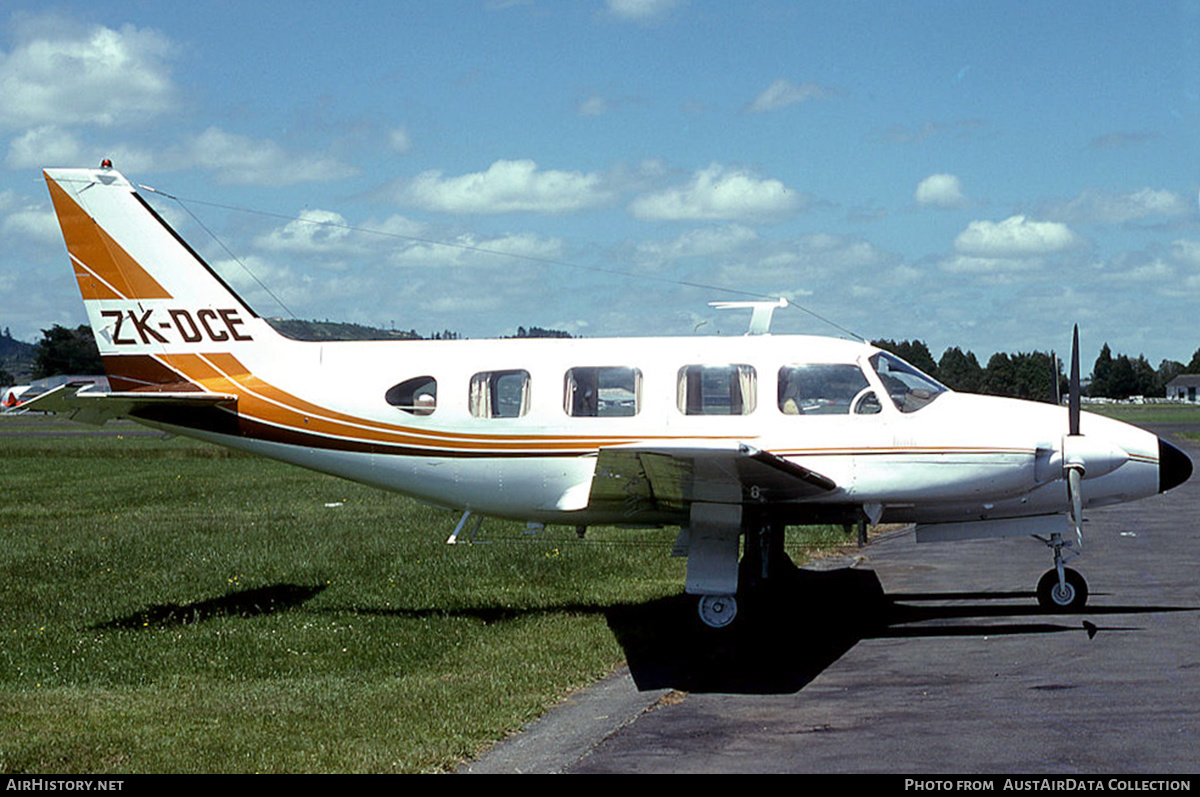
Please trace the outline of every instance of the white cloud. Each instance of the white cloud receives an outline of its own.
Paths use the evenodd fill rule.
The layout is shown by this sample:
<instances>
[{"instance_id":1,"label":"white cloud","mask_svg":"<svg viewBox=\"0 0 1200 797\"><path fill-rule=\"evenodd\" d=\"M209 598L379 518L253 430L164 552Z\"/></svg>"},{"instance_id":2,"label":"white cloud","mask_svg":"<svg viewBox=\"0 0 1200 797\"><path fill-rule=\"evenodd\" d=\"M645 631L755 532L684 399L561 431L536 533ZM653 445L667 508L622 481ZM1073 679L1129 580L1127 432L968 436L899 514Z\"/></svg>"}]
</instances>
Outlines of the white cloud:
<instances>
[{"instance_id":1,"label":"white cloud","mask_svg":"<svg viewBox=\"0 0 1200 797\"><path fill-rule=\"evenodd\" d=\"M1093 189L1086 190L1073 200L1052 208L1049 215L1068 221L1086 223L1121 224L1152 217L1175 218L1192 211L1192 202L1178 193L1167 190L1145 187L1128 193L1120 194Z\"/></svg>"},{"instance_id":2,"label":"white cloud","mask_svg":"<svg viewBox=\"0 0 1200 797\"><path fill-rule=\"evenodd\" d=\"M1200 268L1200 241L1185 239L1177 239L1171 243L1171 252L1172 258L1192 267Z\"/></svg>"},{"instance_id":3,"label":"white cloud","mask_svg":"<svg viewBox=\"0 0 1200 797\"><path fill-rule=\"evenodd\" d=\"M288 316L297 311L307 303L318 302L329 297L329 292L316 289L313 278L295 271L289 267L255 255L247 255L234 260L218 257L208 257L208 262L230 285L239 296L258 312L264 315L280 314Z\"/></svg>"},{"instance_id":4,"label":"white cloud","mask_svg":"<svg viewBox=\"0 0 1200 797\"><path fill-rule=\"evenodd\" d=\"M815 295L827 298L858 286L870 285L877 289L883 287L890 258L866 241L823 233L818 233L789 239L762 241L757 245L718 259L715 272L721 284L771 295L787 294L791 297Z\"/></svg>"},{"instance_id":5,"label":"white cloud","mask_svg":"<svg viewBox=\"0 0 1200 797\"><path fill-rule=\"evenodd\" d=\"M59 127L52 125L46 125L29 130L11 141L4 165L11 169L24 169L51 166L79 165L83 162L83 147L75 135Z\"/></svg>"},{"instance_id":6,"label":"white cloud","mask_svg":"<svg viewBox=\"0 0 1200 797\"><path fill-rule=\"evenodd\" d=\"M602 97L593 95L580 104L578 111L579 116L597 116L602 115L608 111L609 107L607 101Z\"/></svg>"},{"instance_id":7,"label":"white cloud","mask_svg":"<svg viewBox=\"0 0 1200 797\"><path fill-rule=\"evenodd\" d=\"M176 104L176 90L172 82L168 65L176 47L159 32L125 25L118 30L98 25L84 28L55 16L19 18L15 33L16 45L9 53L0 53L0 126L12 128L82 124L108 126L134 123L172 111Z\"/></svg>"},{"instance_id":8,"label":"white cloud","mask_svg":"<svg viewBox=\"0 0 1200 797\"><path fill-rule=\"evenodd\" d=\"M757 233L749 227L733 224L721 228L694 230L685 233L670 241L645 241L638 244L636 248L638 260L646 265L657 265L689 257L711 257L728 255L755 243L758 239Z\"/></svg>"},{"instance_id":9,"label":"white cloud","mask_svg":"<svg viewBox=\"0 0 1200 797\"><path fill-rule=\"evenodd\" d=\"M354 169L332 158L318 155L292 153L271 140L256 140L210 127L202 133L188 138L182 145L173 148L163 157L167 168L198 167L216 170L218 182L239 185L290 185L303 182L320 182L343 178L355 173Z\"/></svg>"},{"instance_id":10,"label":"white cloud","mask_svg":"<svg viewBox=\"0 0 1200 797\"><path fill-rule=\"evenodd\" d=\"M96 166L104 158L110 158L116 166L126 173L140 173L154 171L158 160L153 153L124 144L106 144L83 141L71 131L56 126L50 125L32 129L12 139L4 163L7 168L15 170L54 167Z\"/></svg>"},{"instance_id":11,"label":"white cloud","mask_svg":"<svg viewBox=\"0 0 1200 797\"><path fill-rule=\"evenodd\" d=\"M403 126L392 129L389 133L388 140L389 147L395 152L402 154L407 153L411 148L412 144L410 136L406 129Z\"/></svg>"},{"instance_id":12,"label":"white cloud","mask_svg":"<svg viewBox=\"0 0 1200 797\"><path fill-rule=\"evenodd\" d=\"M1171 265L1158 258L1154 258L1144 262L1138 263L1122 271L1104 275L1101 277L1107 281L1114 282L1134 283L1141 282L1163 284L1169 283L1174 277L1175 271Z\"/></svg>"},{"instance_id":13,"label":"white cloud","mask_svg":"<svg viewBox=\"0 0 1200 797\"><path fill-rule=\"evenodd\" d=\"M246 255L236 259L212 257L207 258L210 265L236 290L241 294L254 290L261 292L264 286L276 293L290 286L294 289L297 276L291 269L255 255Z\"/></svg>"},{"instance_id":14,"label":"white cloud","mask_svg":"<svg viewBox=\"0 0 1200 797\"><path fill-rule=\"evenodd\" d=\"M657 19L667 15L672 10L679 5L679 0L606 0L606 8L609 15L618 19L628 21L642 22Z\"/></svg>"},{"instance_id":15,"label":"white cloud","mask_svg":"<svg viewBox=\"0 0 1200 797\"><path fill-rule=\"evenodd\" d=\"M1063 223L1033 221L1022 215L1016 215L1001 222L983 221L972 221L964 231L958 235L954 242L954 249L963 255L987 258L1018 258L1066 251L1078 244L1078 237Z\"/></svg>"},{"instance_id":16,"label":"white cloud","mask_svg":"<svg viewBox=\"0 0 1200 797\"><path fill-rule=\"evenodd\" d=\"M144 151L122 144L104 146L81 141L73 132L53 125L32 129L12 140L5 161L7 168L17 169L96 164L104 157L109 157L118 168L127 173L163 172L194 168L215 170L219 183L240 185L286 185L334 180L355 174L355 170L333 158L317 155L291 152L271 140L257 140L211 127L197 135L188 136L180 143L160 152Z\"/></svg>"},{"instance_id":17,"label":"white cloud","mask_svg":"<svg viewBox=\"0 0 1200 797\"><path fill-rule=\"evenodd\" d=\"M759 178L744 170L727 170L718 164L714 164L698 172L684 185L647 195L634 200L629 207L631 214L642 220L729 220L760 221L765 218L776 218L792 213L802 205L801 197L778 180Z\"/></svg>"},{"instance_id":18,"label":"white cloud","mask_svg":"<svg viewBox=\"0 0 1200 797\"><path fill-rule=\"evenodd\" d=\"M914 197L917 205L945 209L961 208L966 205L966 198L962 191L961 181L957 176L950 174L933 174L923 180L918 184Z\"/></svg>"},{"instance_id":19,"label":"white cloud","mask_svg":"<svg viewBox=\"0 0 1200 797\"><path fill-rule=\"evenodd\" d=\"M316 257L324 268L341 269L346 267L345 259L365 257L382 260L394 253L397 246L396 238L409 240L424 233L424 225L395 214L381 222L367 221L360 225L351 225L340 213L318 209L301 210L299 217L254 239L254 245L264 251ZM404 247L413 245L406 242L398 245Z\"/></svg>"},{"instance_id":20,"label":"white cloud","mask_svg":"<svg viewBox=\"0 0 1200 797\"><path fill-rule=\"evenodd\" d=\"M482 214L520 212L563 213L604 205L612 198L599 174L551 170L541 172L532 160L498 160L487 171L466 174L456 177L443 177L442 172L434 170L423 172L400 188L396 197L403 203L437 212Z\"/></svg>"},{"instance_id":21,"label":"white cloud","mask_svg":"<svg viewBox=\"0 0 1200 797\"><path fill-rule=\"evenodd\" d=\"M944 260L938 265L942 270L952 273L990 276L1006 274L1022 271L1031 271L1041 267L1044 262L1039 258L984 257L978 256L959 255Z\"/></svg>"},{"instance_id":22,"label":"white cloud","mask_svg":"<svg viewBox=\"0 0 1200 797\"><path fill-rule=\"evenodd\" d=\"M360 225L359 230L371 234L377 234L384 237L401 238L408 238L426 235L426 225L400 215L393 215L381 222L372 221L368 220Z\"/></svg>"},{"instance_id":23,"label":"white cloud","mask_svg":"<svg viewBox=\"0 0 1200 797\"><path fill-rule=\"evenodd\" d=\"M784 78L779 78L774 81L749 104L747 110L754 113L767 112L798 103L816 99L824 99L830 95L830 91L817 84L809 82L797 85Z\"/></svg>"},{"instance_id":24,"label":"white cloud","mask_svg":"<svg viewBox=\"0 0 1200 797\"><path fill-rule=\"evenodd\" d=\"M1140 145L1144 144L1155 137L1153 133L1137 132L1115 132L1094 138L1088 144L1088 149L1114 149Z\"/></svg>"},{"instance_id":25,"label":"white cloud","mask_svg":"<svg viewBox=\"0 0 1200 797\"><path fill-rule=\"evenodd\" d=\"M512 259L557 260L563 256L563 240L555 238L545 239L531 233L519 233L488 239L480 239L473 235L464 235L444 243L419 242L394 253L389 260L396 265L424 267L439 266L511 266Z\"/></svg>"},{"instance_id":26,"label":"white cloud","mask_svg":"<svg viewBox=\"0 0 1200 797\"><path fill-rule=\"evenodd\" d=\"M948 123L929 121L914 127L899 125L894 125L879 133L881 139L895 143L908 144L920 143L934 137L949 135L959 139L963 139L977 135L984 127L984 123L977 119L966 119Z\"/></svg>"},{"instance_id":27,"label":"white cloud","mask_svg":"<svg viewBox=\"0 0 1200 797\"><path fill-rule=\"evenodd\" d=\"M1159 284L1160 293L1173 291L1182 294L1189 294L1200 289L1200 241L1185 239L1177 239L1171 243L1170 252L1170 259L1182 266L1182 283L1165 281L1165 285Z\"/></svg>"},{"instance_id":28,"label":"white cloud","mask_svg":"<svg viewBox=\"0 0 1200 797\"><path fill-rule=\"evenodd\" d=\"M255 240L255 245L263 249L271 251L301 253L328 253L332 251L343 252L347 250L348 238L351 233L348 223L343 216L335 212L316 209L302 210L298 218L289 222L284 226L259 237Z\"/></svg>"},{"instance_id":29,"label":"white cloud","mask_svg":"<svg viewBox=\"0 0 1200 797\"><path fill-rule=\"evenodd\" d=\"M3 221L0 225L0 234L11 243L13 238L21 237L33 240L41 244L54 244L61 243L61 231L55 214L47 208L43 209L26 207L3 215Z\"/></svg>"}]
</instances>

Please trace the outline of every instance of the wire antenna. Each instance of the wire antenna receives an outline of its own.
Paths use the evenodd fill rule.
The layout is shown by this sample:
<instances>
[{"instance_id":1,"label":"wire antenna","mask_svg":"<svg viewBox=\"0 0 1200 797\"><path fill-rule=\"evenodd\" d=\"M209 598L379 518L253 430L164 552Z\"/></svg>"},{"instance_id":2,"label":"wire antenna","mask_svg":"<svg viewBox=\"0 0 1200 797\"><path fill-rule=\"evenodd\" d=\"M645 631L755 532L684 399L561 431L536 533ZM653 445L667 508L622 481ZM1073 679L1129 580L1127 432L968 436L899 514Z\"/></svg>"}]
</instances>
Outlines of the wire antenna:
<instances>
[{"instance_id":1,"label":"wire antenna","mask_svg":"<svg viewBox=\"0 0 1200 797\"><path fill-rule=\"evenodd\" d=\"M287 316L293 319L297 317L287 304L266 285L258 277L224 242L218 235L213 231L178 197L139 183L138 188L167 198L175 202L190 216L192 220L212 238L232 260L238 264L254 281L265 292L286 312Z\"/></svg>"},{"instance_id":2,"label":"wire antenna","mask_svg":"<svg viewBox=\"0 0 1200 797\"><path fill-rule=\"evenodd\" d=\"M189 198L190 203L229 211L261 216L291 222L298 222L434 246L446 247L481 254L504 257L589 272L662 283L739 296L755 301L780 302L779 296L689 280L684 280L600 266L589 266L558 259L492 249L484 247L356 226L348 223L299 217L291 215ZM179 204L247 273L293 317L291 310L253 274L245 264L231 252L225 244L194 215L181 198L143 185L138 187L168 198ZM782 307L795 309L857 340L866 342L866 338L822 315L789 299Z\"/></svg>"}]
</instances>

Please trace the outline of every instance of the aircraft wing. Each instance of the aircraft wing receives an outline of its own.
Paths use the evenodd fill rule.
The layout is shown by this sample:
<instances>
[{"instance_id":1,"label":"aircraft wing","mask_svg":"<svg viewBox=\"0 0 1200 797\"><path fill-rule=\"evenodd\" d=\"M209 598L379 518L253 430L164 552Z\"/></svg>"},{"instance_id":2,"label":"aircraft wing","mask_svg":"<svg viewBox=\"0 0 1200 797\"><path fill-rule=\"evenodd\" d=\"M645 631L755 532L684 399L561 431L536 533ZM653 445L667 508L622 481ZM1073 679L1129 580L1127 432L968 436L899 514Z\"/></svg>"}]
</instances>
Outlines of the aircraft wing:
<instances>
[{"instance_id":1,"label":"aircraft wing","mask_svg":"<svg viewBox=\"0 0 1200 797\"><path fill-rule=\"evenodd\" d=\"M237 397L233 395L199 391L189 392L98 392L82 391L91 383L74 383L57 387L19 405L18 411L39 411L66 414L71 420L97 425L101 425L112 419L128 416L141 409L168 407L208 407L236 403Z\"/></svg>"},{"instance_id":2,"label":"aircraft wing","mask_svg":"<svg viewBox=\"0 0 1200 797\"><path fill-rule=\"evenodd\" d=\"M588 508L619 507L630 517L642 515L655 516L685 514L692 502L737 504L746 503L774 503L799 500L834 490L837 484L824 476L769 453L744 444L721 447L613 447L600 449L587 503Z\"/></svg>"}]
</instances>

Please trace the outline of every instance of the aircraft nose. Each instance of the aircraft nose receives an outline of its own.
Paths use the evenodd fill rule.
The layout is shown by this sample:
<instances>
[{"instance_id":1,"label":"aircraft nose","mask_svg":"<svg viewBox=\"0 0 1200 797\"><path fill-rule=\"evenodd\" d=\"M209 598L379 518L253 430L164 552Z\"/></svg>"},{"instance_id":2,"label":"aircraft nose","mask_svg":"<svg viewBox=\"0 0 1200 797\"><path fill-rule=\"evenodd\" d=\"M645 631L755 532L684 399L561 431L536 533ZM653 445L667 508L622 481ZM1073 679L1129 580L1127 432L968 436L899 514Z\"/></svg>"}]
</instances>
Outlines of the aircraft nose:
<instances>
[{"instance_id":1,"label":"aircraft nose","mask_svg":"<svg viewBox=\"0 0 1200 797\"><path fill-rule=\"evenodd\" d=\"M1160 492L1165 492L1185 482L1192 475L1193 467L1192 463L1188 456L1171 444L1159 437L1159 472Z\"/></svg>"}]
</instances>

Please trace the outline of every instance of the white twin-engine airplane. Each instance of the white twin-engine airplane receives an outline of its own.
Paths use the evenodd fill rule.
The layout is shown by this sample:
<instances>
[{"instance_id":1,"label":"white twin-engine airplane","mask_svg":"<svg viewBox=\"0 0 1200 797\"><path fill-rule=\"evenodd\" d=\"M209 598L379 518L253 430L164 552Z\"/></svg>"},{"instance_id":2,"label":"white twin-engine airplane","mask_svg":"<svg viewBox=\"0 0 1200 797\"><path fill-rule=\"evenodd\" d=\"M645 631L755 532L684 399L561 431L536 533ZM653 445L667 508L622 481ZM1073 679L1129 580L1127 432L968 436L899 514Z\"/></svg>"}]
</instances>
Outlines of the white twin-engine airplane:
<instances>
[{"instance_id":1,"label":"white twin-engine airplane","mask_svg":"<svg viewBox=\"0 0 1200 797\"><path fill-rule=\"evenodd\" d=\"M1078 610L1088 598L1086 582L1063 562L1075 555L1083 508L1133 500L1171 489L1191 476L1192 463L1178 448L1136 427L1079 411L1076 353L1069 408L953 392L893 355L859 342L815 336L771 336L502 341L298 342L278 335L164 222L120 173L104 167L94 170L46 170L45 177L112 389L107 394L66 385L32 400L25 408L67 413L77 421L100 423L118 417L407 494L427 502L470 514L565 525L681 526L678 548L687 553L686 592L699 597L699 616L710 627L726 626L737 614L737 594L789 565L783 547L785 526L819 523L915 523L918 542L1032 535L1051 547L1055 564L1038 583L1038 601L1049 610ZM761 306L751 329L766 330Z\"/></svg>"}]
</instances>

